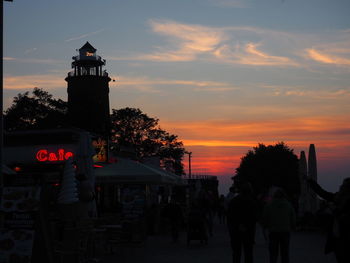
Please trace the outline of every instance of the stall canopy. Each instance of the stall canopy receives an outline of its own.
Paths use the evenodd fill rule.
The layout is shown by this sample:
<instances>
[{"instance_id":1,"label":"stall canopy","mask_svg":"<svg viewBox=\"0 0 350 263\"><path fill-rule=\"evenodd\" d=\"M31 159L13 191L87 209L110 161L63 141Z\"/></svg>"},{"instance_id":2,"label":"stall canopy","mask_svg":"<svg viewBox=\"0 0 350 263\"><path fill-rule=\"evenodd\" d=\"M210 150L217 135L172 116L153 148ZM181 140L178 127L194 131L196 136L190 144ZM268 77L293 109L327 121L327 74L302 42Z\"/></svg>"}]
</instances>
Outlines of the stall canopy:
<instances>
[{"instance_id":1,"label":"stall canopy","mask_svg":"<svg viewBox=\"0 0 350 263\"><path fill-rule=\"evenodd\" d=\"M2 171L0 171L4 174L11 175L15 174L15 172L5 165L2 165Z\"/></svg>"},{"instance_id":2,"label":"stall canopy","mask_svg":"<svg viewBox=\"0 0 350 263\"><path fill-rule=\"evenodd\" d=\"M139 162L128 159L118 158L116 163L107 164L101 165L104 167L96 168L95 173L96 183L101 183L106 182L106 183L141 184L178 185L182 185L186 182L179 176L172 173L166 171L160 168L150 165L146 165Z\"/></svg>"}]
</instances>

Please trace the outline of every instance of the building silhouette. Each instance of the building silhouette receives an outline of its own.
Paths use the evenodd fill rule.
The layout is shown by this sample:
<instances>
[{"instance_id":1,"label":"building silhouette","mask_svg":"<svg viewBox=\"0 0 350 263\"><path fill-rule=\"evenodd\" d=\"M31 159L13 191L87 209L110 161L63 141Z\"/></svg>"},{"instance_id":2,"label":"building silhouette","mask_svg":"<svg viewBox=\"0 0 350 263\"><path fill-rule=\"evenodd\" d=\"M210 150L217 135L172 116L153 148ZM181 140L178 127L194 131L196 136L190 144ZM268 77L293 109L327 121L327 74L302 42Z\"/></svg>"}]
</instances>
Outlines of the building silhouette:
<instances>
[{"instance_id":1,"label":"building silhouette","mask_svg":"<svg viewBox=\"0 0 350 263\"><path fill-rule=\"evenodd\" d=\"M318 181L317 172L317 162L315 146L314 144L310 144L309 148L308 157L308 178L316 182ZM310 209L312 213L316 213L316 212L319 208L319 200L315 192L314 191L310 191Z\"/></svg>"},{"instance_id":2,"label":"building silhouette","mask_svg":"<svg viewBox=\"0 0 350 263\"><path fill-rule=\"evenodd\" d=\"M299 200L299 215L301 216L306 213L310 213L315 214L319 208L319 200L317 196L314 192L309 186L307 181L310 179L316 182L318 181L317 174L317 162L315 146L314 144L310 144L309 148L308 157L308 161L306 161L306 156L304 151L301 151L299 161L299 177L301 189Z\"/></svg>"},{"instance_id":3,"label":"building silhouette","mask_svg":"<svg viewBox=\"0 0 350 263\"><path fill-rule=\"evenodd\" d=\"M310 190L308 186L307 179L307 165L306 156L304 151L301 151L299 161L299 175L300 187L299 206L298 208L299 216L303 216L305 213L310 212L310 202L309 200Z\"/></svg>"},{"instance_id":4,"label":"building silhouette","mask_svg":"<svg viewBox=\"0 0 350 263\"><path fill-rule=\"evenodd\" d=\"M68 85L67 91L68 93L68 118L71 125L88 131L95 135L107 138L109 133L110 119L109 96L109 83L111 79L103 68L107 62L96 54L96 49L87 41L79 50L79 55L73 57L72 70L65 79Z\"/></svg>"}]
</instances>

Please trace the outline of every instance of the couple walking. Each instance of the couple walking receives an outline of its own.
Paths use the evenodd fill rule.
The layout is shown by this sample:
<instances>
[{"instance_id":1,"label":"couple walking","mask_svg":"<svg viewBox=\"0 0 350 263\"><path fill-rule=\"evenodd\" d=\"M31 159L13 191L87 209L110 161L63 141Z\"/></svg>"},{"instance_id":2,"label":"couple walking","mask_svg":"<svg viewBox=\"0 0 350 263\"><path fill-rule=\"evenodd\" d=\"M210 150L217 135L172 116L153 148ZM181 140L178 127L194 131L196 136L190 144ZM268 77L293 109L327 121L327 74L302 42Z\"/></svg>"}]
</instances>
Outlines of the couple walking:
<instances>
[{"instance_id":1,"label":"couple walking","mask_svg":"<svg viewBox=\"0 0 350 263\"><path fill-rule=\"evenodd\" d=\"M249 182L242 182L237 185L238 194L230 201L228 208L227 221L231 242L232 253L233 259L233 263L240 263L243 249L244 255L245 263L253 263L253 248L255 240L256 223L260 217L259 206L253 195L253 191ZM267 204L263 208L261 219L262 226L268 231L269 251L269 255L270 263L276 263L280 253L282 263L289 263L289 247L290 233L295 225L295 214L294 209L287 199L282 189L276 189L273 195L273 199Z\"/></svg>"}]
</instances>

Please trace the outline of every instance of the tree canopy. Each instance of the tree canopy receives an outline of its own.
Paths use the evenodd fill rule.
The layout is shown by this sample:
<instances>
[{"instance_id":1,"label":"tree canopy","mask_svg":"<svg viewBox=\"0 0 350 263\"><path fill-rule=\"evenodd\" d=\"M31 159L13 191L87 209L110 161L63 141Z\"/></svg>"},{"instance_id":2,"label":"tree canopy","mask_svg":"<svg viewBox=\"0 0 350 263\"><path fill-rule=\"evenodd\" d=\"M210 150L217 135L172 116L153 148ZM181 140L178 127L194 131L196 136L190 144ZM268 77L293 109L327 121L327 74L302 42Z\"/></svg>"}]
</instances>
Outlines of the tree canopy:
<instances>
[{"instance_id":1,"label":"tree canopy","mask_svg":"<svg viewBox=\"0 0 350 263\"><path fill-rule=\"evenodd\" d=\"M20 130L41 129L62 127L66 125L67 103L60 99L54 99L53 96L46 91L38 88L34 88L30 95L28 91L22 94L20 93L15 97L14 97L12 105L4 112L4 126L5 130L10 131Z\"/></svg>"},{"instance_id":2,"label":"tree canopy","mask_svg":"<svg viewBox=\"0 0 350 263\"><path fill-rule=\"evenodd\" d=\"M178 136L171 134L160 128L158 119L150 117L139 109L133 108L124 108L119 110L113 109L111 116L111 138L110 138L112 149L117 154L122 146L128 146L134 148L138 159L143 159L154 156L158 156L162 166L170 168L175 174L184 174L184 170L182 162L185 150L182 142L178 140ZM9 131L56 128L69 126L67 116L68 109L67 102L60 99L54 99L52 95L46 91L35 87L32 92L19 93L13 100L12 104L4 113L4 122L5 130Z\"/></svg>"},{"instance_id":3,"label":"tree canopy","mask_svg":"<svg viewBox=\"0 0 350 263\"><path fill-rule=\"evenodd\" d=\"M182 142L178 140L178 136L171 134L160 128L158 124L159 119L150 117L139 109L126 107L122 109L113 109L111 116L111 140L112 146L115 152L118 152L122 146L132 146L138 158L143 159L154 156L159 156L162 166L171 168L174 173L179 174L183 174L184 172L182 161L185 151L185 149Z\"/></svg>"},{"instance_id":4,"label":"tree canopy","mask_svg":"<svg viewBox=\"0 0 350 263\"><path fill-rule=\"evenodd\" d=\"M235 180L242 180L250 182L252 185L256 194L263 194L270 186L277 186L283 188L289 196L294 196L300 193L300 185L298 177L298 158L288 146L282 142L272 145L268 145L260 144L252 150L249 150L247 154L241 158L240 166L236 170L236 176L232 178Z\"/></svg>"}]
</instances>

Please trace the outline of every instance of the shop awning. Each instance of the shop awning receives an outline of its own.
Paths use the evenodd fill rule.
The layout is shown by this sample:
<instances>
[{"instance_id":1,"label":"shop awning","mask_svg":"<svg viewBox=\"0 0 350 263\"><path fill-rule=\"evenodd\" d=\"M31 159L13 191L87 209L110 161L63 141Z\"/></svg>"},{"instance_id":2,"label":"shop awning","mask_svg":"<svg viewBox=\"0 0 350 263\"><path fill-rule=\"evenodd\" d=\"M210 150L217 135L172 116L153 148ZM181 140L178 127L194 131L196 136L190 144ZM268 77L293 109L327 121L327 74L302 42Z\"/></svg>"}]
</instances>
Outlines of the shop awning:
<instances>
[{"instance_id":1,"label":"shop awning","mask_svg":"<svg viewBox=\"0 0 350 263\"><path fill-rule=\"evenodd\" d=\"M5 165L2 165L2 172L3 174L12 175L16 173L11 169Z\"/></svg>"},{"instance_id":2,"label":"shop awning","mask_svg":"<svg viewBox=\"0 0 350 263\"><path fill-rule=\"evenodd\" d=\"M157 184L161 185L165 184L170 185L181 185L185 184L183 179L179 176L166 171L160 168L155 167L150 165L146 165L139 162L128 159L118 158L116 163L107 164L103 165L103 167L95 169L95 173L96 183L101 183L106 182L111 183L150 184Z\"/></svg>"}]
</instances>

